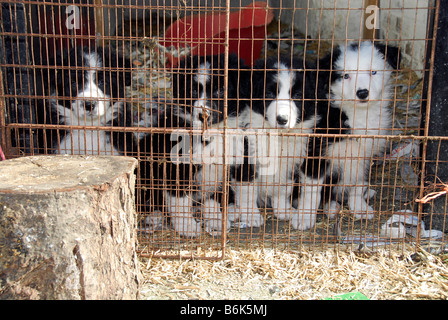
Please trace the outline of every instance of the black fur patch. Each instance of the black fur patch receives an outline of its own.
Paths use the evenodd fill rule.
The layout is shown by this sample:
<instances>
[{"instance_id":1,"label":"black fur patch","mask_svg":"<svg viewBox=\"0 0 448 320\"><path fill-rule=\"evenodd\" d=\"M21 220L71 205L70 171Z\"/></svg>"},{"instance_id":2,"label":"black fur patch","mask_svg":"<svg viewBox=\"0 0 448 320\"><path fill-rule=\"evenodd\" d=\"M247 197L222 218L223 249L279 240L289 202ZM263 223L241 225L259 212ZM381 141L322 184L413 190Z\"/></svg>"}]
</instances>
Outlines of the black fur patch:
<instances>
[{"instance_id":1,"label":"black fur patch","mask_svg":"<svg viewBox=\"0 0 448 320\"><path fill-rule=\"evenodd\" d=\"M265 116L266 107L277 98L279 87L276 80L277 76L282 70L274 66L277 64L282 64L289 70L295 73L295 80L290 91L290 97L300 109L298 113L298 122L305 121L315 114L314 101L316 97L315 83L316 79L316 67L307 63L300 59L292 59L288 56L281 56L279 57L271 57L266 60L260 60L255 63L255 69L253 73L253 80L254 86L252 96L253 99L252 104L253 111Z\"/></svg>"},{"instance_id":2,"label":"black fur patch","mask_svg":"<svg viewBox=\"0 0 448 320\"><path fill-rule=\"evenodd\" d=\"M224 87L225 75L224 77L225 65L225 60L224 55L214 56L193 56L187 57L180 62L178 67L173 70L172 81L173 97L178 105L185 107L187 112L192 113L192 105L204 91L206 96L208 105L206 107L210 109L211 115L210 123L217 123L223 121L224 109L224 94L227 94L228 107L227 112L228 115L236 114L243 99L247 100L250 80L250 73L244 63L237 56L232 54L228 60L228 79L227 88ZM195 80L195 76L200 72L200 66L208 62L211 69L207 71L208 81L205 88Z\"/></svg>"},{"instance_id":3,"label":"black fur patch","mask_svg":"<svg viewBox=\"0 0 448 320\"><path fill-rule=\"evenodd\" d=\"M374 45L384 56L391 67L396 70L399 69L401 61L401 50L397 47L389 45L379 43L375 43Z\"/></svg>"}]
</instances>

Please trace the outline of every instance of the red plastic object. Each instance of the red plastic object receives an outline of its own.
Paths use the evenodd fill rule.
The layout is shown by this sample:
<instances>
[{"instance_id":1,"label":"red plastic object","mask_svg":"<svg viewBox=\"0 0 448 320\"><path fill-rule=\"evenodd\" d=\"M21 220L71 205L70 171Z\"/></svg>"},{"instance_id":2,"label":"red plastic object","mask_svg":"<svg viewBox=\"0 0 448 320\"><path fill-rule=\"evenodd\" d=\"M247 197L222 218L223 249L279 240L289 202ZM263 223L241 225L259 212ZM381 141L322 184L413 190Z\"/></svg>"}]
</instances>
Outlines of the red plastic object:
<instances>
[{"instance_id":1,"label":"red plastic object","mask_svg":"<svg viewBox=\"0 0 448 320\"><path fill-rule=\"evenodd\" d=\"M187 44L191 49L190 55L212 55L224 53L225 41L226 13L212 13L214 14L189 16L175 22L166 30L164 40L160 44L167 48L173 46L177 49L184 48ZM274 16L272 9L269 9L266 2L255 2L238 11L231 12L229 16L229 52L237 54L246 64L251 65L259 58L266 34L266 25L270 23ZM177 65L179 59L167 53L168 65L172 67Z\"/></svg>"}]
</instances>

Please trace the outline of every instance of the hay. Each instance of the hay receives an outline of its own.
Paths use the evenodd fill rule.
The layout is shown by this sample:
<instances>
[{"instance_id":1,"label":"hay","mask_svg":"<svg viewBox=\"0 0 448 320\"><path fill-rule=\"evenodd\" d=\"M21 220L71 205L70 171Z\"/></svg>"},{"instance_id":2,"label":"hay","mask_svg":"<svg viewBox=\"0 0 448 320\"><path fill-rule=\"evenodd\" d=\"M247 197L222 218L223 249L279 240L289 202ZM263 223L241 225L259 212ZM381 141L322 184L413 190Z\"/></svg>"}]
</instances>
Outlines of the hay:
<instances>
[{"instance_id":1,"label":"hay","mask_svg":"<svg viewBox=\"0 0 448 320\"><path fill-rule=\"evenodd\" d=\"M141 292L141 299L321 299L349 292L360 292L372 300L397 299L448 299L448 254L440 255L433 255L423 250L416 252L410 248L405 252L400 251L382 250L368 254L359 254L354 252L328 251L310 253L303 251L281 251L257 249L248 251L242 250L228 250L223 260L213 261L191 259L187 260L171 260L151 258L141 258L141 266L145 280Z\"/></svg>"}]
</instances>

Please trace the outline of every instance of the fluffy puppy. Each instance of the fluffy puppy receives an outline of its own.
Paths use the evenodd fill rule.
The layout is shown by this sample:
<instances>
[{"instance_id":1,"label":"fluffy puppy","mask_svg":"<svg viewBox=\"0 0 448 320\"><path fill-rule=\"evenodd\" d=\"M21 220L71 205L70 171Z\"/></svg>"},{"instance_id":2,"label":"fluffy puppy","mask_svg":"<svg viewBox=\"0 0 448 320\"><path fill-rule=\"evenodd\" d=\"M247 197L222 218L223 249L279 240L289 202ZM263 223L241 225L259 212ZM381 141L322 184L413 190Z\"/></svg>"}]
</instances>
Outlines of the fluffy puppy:
<instances>
[{"instance_id":1,"label":"fluffy puppy","mask_svg":"<svg viewBox=\"0 0 448 320\"><path fill-rule=\"evenodd\" d=\"M253 115L246 104L238 114L228 117L227 125L229 129L227 132L226 150L227 162L229 169L228 173L230 190L234 195L234 201L229 201L228 212L228 221L233 223L240 228L248 228L259 227L263 225L264 219L258 207L258 185L259 171L262 161L260 161L266 150L259 142L263 143L266 139L262 137L258 139L256 130L250 128L250 121L259 116L255 114Z\"/></svg>"},{"instance_id":2,"label":"fluffy puppy","mask_svg":"<svg viewBox=\"0 0 448 320\"><path fill-rule=\"evenodd\" d=\"M98 127L113 126L132 126L132 112L122 100L125 96L125 86L130 85L131 78L130 73L125 70L130 70L130 62L107 48L76 47L69 52L57 57L55 61L56 70L49 74L50 79L51 97L49 101L51 115L50 122L65 125L78 127L52 134L53 139L54 153L63 154L116 155L121 155L133 150L135 142L133 134L115 131L81 128L88 126Z\"/></svg>"},{"instance_id":3,"label":"fluffy puppy","mask_svg":"<svg viewBox=\"0 0 448 320\"><path fill-rule=\"evenodd\" d=\"M314 74L302 60L293 59L289 56L279 56L257 62L253 77L254 85L251 117L250 122L251 128L263 130L265 139L265 154L257 154L257 163L260 164L263 159L268 161L258 167L256 183L258 187L258 206L272 206L275 215L280 219L290 220L293 225L297 225L298 216L293 208L293 187L300 173L300 167L306 155L308 138L304 134L311 133L316 121L315 108L315 91L312 85L315 80ZM271 139L272 135L276 139Z\"/></svg>"},{"instance_id":4,"label":"fluffy puppy","mask_svg":"<svg viewBox=\"0 0 448 320\"><path fill-rule=\"evenodd\" d=\"M341 129L341 133L352 135L386 135L391 133L392 120L390 107L393 97L393 84L391 79L392 71L399 67L399 52L398 48L376 44L369 42L352 42L345 45L339 45L325 58L319 62L320 70L319 82L322 86L320 93L328 93L331 101L331 107L323 110L322 114L327 126L334 130ZM387 140L379 138L351 138L347 135L345 138L335 139L324 144L321 151L325 161L325 179L333 184L332 190L333 196L342 201L346 201L351 212L355 214L355 218L373 218L374 209L367 202L368 193L370 163L374 158L383 155ZM339 205L333 200L327 210L330 214L337 212ZM308 195L298 207L308 208L310 200ZM320 129L322 133L324 126L320 125ZM323 176L318 184L322 183ZM311 183L316 184L316 179Z\"/></svg>"}]
</instances>

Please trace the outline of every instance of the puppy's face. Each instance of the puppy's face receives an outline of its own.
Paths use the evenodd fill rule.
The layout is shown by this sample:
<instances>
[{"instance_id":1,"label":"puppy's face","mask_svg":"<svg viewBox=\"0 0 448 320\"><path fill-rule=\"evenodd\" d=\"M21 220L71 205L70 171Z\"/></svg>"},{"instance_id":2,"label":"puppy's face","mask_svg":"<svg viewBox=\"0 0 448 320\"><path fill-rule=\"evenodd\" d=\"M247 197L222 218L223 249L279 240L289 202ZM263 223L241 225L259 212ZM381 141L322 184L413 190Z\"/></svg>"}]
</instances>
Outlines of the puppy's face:
<instances>
[{"instance_id":1,"label":"puppy's face","mask_svg":"<svg viewBox=\"0 0 448 320\"><path fill-rule=\"evenodd\" d=\"M124 86L130 84L130 73L125 71L125 68L130 67L130 62L121 58L114 54L101 48L78 48L70 51L69 55L63 58L61 64L63 69L57 72L55 93L58 97L58 104L68 109L76 116L80 119L85 117L92 118L101 117L110 112L114 103L124 96Z\"/></svg>"},{"instance_id":2,"label":"puppy's face","mask_svg":"<svg viewBox=\"0 0 448 320\"><path fill-rule=\"evenodd\" d=\"M224 104L224 68L222 62L219 57L197 57L187 58L184 62L180 64L179 71L173 74L173 95L177 103L186 107L191 116L193 124L197 124L201 126L205 122L210 124L219 122L223 120Z\"/></svg>"},{"instance_id":3,"label":"puppy's face","mask_svg":"<svg viewBox=\"0 0 448 320\"><path fill-rule=\"evenodd\" d=\"M104 73L98 70L102 67L102 63L95 54L86 55L83 58L88 62L88 66L92 70L85 70L83 74L82 82L73 85L72 90L78 89L77 94L71 106L72 111L80 117L84 116L95 118L104 116L107 110L109 110L111 106L110 88L106 88L105 84Z\"/></svg>"},{"instance_id":4,"label":"puppy's face","mask_svg":"<svg viewBox=\"0 0 448 320\"><path fill-rule=\"evenodd\" d=\"M265 117L271 127L282 129L294 128L301 120L301 111L300 113L303 97L303 74L300 72L289 68L285 64L279 63L275 63L272 70L268 70L266 76L266 83L264 93L265 113Z\"/></svg>"},{"instance_id":5,"label":"puppy's face","mask_svg":"<svg viewBox=\"0 0 448 320\"><path fill-rule=\"evenodd\" d=\"M358 45L357 43L346 46L348 47L340 46L340 52L334 62L333 69L336 70L331 89L332 96L336 104L341 104L343 100L356 103L357 106L367 106L372 101L379 101L383 99L383 89L386 88L391 76L391 66L376 46L369 42Z\"/></svg>"}]
</instances>

